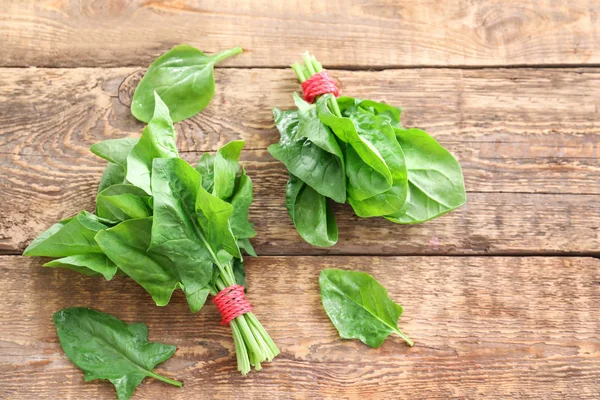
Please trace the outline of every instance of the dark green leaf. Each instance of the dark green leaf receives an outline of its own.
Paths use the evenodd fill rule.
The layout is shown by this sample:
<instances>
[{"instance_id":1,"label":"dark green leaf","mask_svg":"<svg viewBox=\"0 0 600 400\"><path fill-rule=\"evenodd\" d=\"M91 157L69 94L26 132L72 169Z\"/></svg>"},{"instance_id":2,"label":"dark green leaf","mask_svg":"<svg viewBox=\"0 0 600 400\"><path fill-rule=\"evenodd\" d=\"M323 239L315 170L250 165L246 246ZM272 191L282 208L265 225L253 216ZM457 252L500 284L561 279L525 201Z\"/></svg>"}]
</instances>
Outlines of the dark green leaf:
<instances>
[{"instance_id":1,"label":"dark green leaf","mask_svg":"<svg viewBox=\"0 0 600 400\"><path fill-rule=\"evenodd\" d=\"M304 137L298 137L298 113L294 111L281 111L275 108L273 111L276 124L281 136L280 143L269 146L268 150L271 155L285 164L290 173L296 176L323 195L339 202L345 202L346 196L343 161L337 156L323 149Z\"/></svg>"},{"instance_id":2,"label":"dark green leaf","mask_svg":"<svg viewBox=\"0 0 600 400\"><path fill-rule=\"evenodd\" d=\"M238 245L240 249L245 251L248 255L255 257L257 256L257 255L251 243L248 238L243 238L245 239L239 239L238 241Z\"/></svg>"},{"instance_id":3,"label":"dark green leaf","mask_svg":"<svg viewBox=\"0 0 600 400\"><path fill-rule=\"evenodd\" d=\"M326 198L318 193L309 186L291 174L287 185L286 198L286 205L289 214L299 234L309 243L316 246L326 247L334 245L338 239L338 230L334 215Z\"/></svg>"},{"instance_id":4,"label":"dark green leaf","mask_svg":"<svg viewBox=\"0 0 600 400\"><path fill-rule=\"evenodd\" d=\"M361 272L350 271L335 269L326 269L321 272L319 280L321 291L321 299L326 312L343 339L358 339L369 346L375 348L380 347L384 340L392 333L396 333L412 346L413 342L398 329L397 324L403 310L401 306L393 302L388 296L387 290L368 274Z\"/></svg>"},{"instance_id":5,"label":"dark green leaf","mask_svg":"<svg viewBox=\"0 0 600 400\"><path fill-rule=\"evenodd\" d=\"M191 308L198 312L204 302L197 308L198 298L194 297L199 289L194 283L199 274L194 271L185 270L182 266L174 263L166 256L159 252L149 249L151 242L152 218L127 220L112 228L98 233L96 240L109 258L126 274L148 291L158 306L165 306L170 300L173 291L180 287L184 290Z\"/></svg>"},{"instance_id":6,"label":"dark green leaf","mask_svg":"<svg viewBox=\"0 0 600 400\"><path fill-rule=\"evenodd\" d=\"M233 197L231 198L230 202L233 207L233 212L230 219L231 229L236 238L241 239L254 237L256 233L252 225L249 221L248 213L253 199L253 185L249 175L248 177L243 169L241 176L237 178Z\"/></svg>"},{"instance_id":7,"label":"dark green leaf","mask_svg":"<svg viewBox=\"0 0 600 400\"><path fill-rule=\"evenodd\" d=\"M406 130L396 129L397 138L405 154L408 171L409 194L406 207L398 213L387 217L390 221L405 224L413 224L423 222L447 213L465 203L466 195L461 167L454 157L434 139L424 131L415 128Z\"/></svg>"},{"instance_id":8,"label":"dark green leaf","mask_svg":"<svg viewBox=\"0 0 600 400\"><path fill-rule=\"evenodd\" d=\"M42 264L46 267L53 267L64 268L76 271L83 274L92 276L96 275L100 275L104 276L106 280L111 280L113 276L117 273L117 267L105 254L99 253L89 253L85 254L79 254L61 258Z\"/></svg>"},{"instance_id":9,"label":"dark green leaf","mask_svg":"<svg viewBox=\"0 0 600 400\"><path fill-rule=\"evenodd\" d=\"M144 130L141 137L138 142L131 150L127 157L127 171L126 178L128 182L142 189L148 194L152 194L151 185L152 160L156 158L161 158L178 157L178 154L175 141L175 130L171 119L169 115L169 110L165 104L157 94L155 94L155 101L156 107L154 111L154 115Z\"/></svg>"},{"instance_id":10,"label":"dark green leaf","mask_svg":"<svg viewBox=\"0 0 600 400\"><path fill-rule=\"evenodd\" d=\"M213 185L214 183L212 194L217 197L224 200L232 196L235 185L236 177L240 169L239 160L240 154L245 142L240 140L232 141L221 147L217 152L214 161L214 172Z\"/></svg>"},{"instance_id":11,"label":"dark green leaf","mask_svg":"<svg viewBox=\"0 0 600 400\"><path fill-rule=\"evenodd\" d=\"M204 153L195 168L199 173L202 179L202 186L207 192L212 193L214 185L214 168L215 156L208 153Z\"/></svg>"},{"instance_id":12,"label":"dark green leaf","mask_svg":"<svg viewBox=\"0 0 600 400\"><path fill-rule=\"evenodd\" d=\"M158 93L171 112L171 116L174 122L181 121L198 113L208 105L214 94L214 65L227 58L242 52L241 48L233 48L214 55L206 55L201 51L189 45L180 45L173 48L156 59L151 65L135 90L131 107L132 114L138 119L147 123L152 117L154 106L154 92Z\"/></svg>"},{"instance_id":13,"label":"dark green leaf","mask_svg":"<svg viewBox=\"0 0 600 400\"><path fill-rule=\"evenodd\" d=\"M96 212L98 216L112 221L119 222L129 219L142 218L152 216L152 210L148 203L150 198L142 189L132 185L118 184L109 187L98 194L96 201Z\"/></svg>"},{"instance_id":14,"label":"dark green leaf","mask_svg":"<svg viewBox=\"0 0 600 400\"><path fill-rule=\"evenodd\" d=\"M148 330L146 325L142 323L128 324L111 315L87 308L74 307L60 310L53 317L60 343L68 358L84 372L86 381L101 379L108 379L115 386L119 400L129 399L138 385L148 376L176 386L181 387L181 383L159 375L152 371L156 365L167 360L174 354L177 347L156 342L148 342Z\"/></svg>"},{"instance_id":15,"label":"dark green leaf","mask_svg":"<svg viewBox=\"0 0 600 400\"><path fill-rule=\"evenodd\" d=\"M246 274L244 266L242 261L238 259L234 259L233 262L233 270L236 282L238 285L246 287Z\"/></svg>"},{"instance_id":16,"label":"dark green leaf","mask_svg":"<svg viewBox=\"0 0 600 400\"><path fill-rule=\"evenodd\" d=\"M102 253L102 251L94 239L97 232L107 228L103 223L99 222L97 216L84 211L71 218L60 222L54 225L34 239L24 252L24 256L66 257L80 254L95 253Z\"/></svg>"}]
</instances>

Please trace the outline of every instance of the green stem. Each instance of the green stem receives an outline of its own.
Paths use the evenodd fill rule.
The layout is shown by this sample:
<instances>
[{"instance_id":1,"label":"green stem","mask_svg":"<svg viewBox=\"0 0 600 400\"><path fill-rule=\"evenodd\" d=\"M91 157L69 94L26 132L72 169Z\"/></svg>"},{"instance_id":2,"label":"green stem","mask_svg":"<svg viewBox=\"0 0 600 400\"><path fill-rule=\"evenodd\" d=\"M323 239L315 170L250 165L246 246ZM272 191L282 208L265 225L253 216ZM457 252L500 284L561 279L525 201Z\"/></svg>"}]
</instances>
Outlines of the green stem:
<instances>
[{"instance_id":1,"label":"green stem","mask_svg":"<svg viewBox=\"0 0 600 400\"><path fill-rule=\"evenodd\" d=\"M238 366L238 370L244 375L250 372L251 368L247 350L243 337L237 325L236 321L231 321L230 326L232 330L232 335L234 340L234 344L236 349L236 355Z\"/></svg>"},{"instance_id":2,"label":"green stem","mask_svg":"<svg viewBox=\"0 0 600 400\"><path fill-rule=\"evenodd\" d=\"M301 83L305 82L307 78L306 77L300 64L296 63L295 63L291 65L291 67L294 71L300 83Z\"/></svg>"},{"instance_id":3,"label":"green stem","mask_svg":"<svg viewBox=\"0 0 600 400\"><path fill-rule=\"evenodd\" d=\"M182 382L165 377L157 374L153 372L150 372L149 376L156 379L166 383L170 384L174 386L181 387L183 386Z\"/></svg>"},{"instance_id":4,"label":"green stem","mask_svg":"<svg viewBox=\"0 0 600 400\"><path fill-rule=\"evenodd\" d=\"M244 51L241 47L234 47L236 48L229 49L217 54L213 56L214 58L214 62L215 64L225 59L241 53Z\"/></svg>"},{"instance_id":5,"label":"green stem","mask_svg":"<svg viewBox=\"0 0 600 400\"><path fill-rule=\"evenodd\" d=\"M396 330L396 332L401 338L407 342L409 346L413 347L414 346L414 342L407 336L402 332L400 330Z\"/></svg>"}]
</instances>

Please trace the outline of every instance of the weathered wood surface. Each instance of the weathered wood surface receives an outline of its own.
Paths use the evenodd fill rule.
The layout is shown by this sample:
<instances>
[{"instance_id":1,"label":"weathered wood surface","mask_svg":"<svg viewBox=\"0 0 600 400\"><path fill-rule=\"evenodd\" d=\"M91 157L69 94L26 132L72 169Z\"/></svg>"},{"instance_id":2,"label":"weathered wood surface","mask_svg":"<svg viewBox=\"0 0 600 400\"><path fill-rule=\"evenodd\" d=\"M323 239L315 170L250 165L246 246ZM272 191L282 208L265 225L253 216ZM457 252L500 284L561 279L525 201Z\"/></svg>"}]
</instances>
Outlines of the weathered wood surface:
<instances>
[{"instance_id":1,"label":"weathered wood surface","mask_svg":"<svg viewBox=\"0 0 600 400\"><path fill-rule=\"evenodd\" d=\"M71 364L60 348L51 319L53 313L66 306L89 306L114 313L128 322L143 321L149 325L150 339L178 345L176 355L158 368L168 376L184 379L183 391L147 379L136 392L135 399L184 398L230 399L242 396L249 399L302 399L325 398L348 399L524 398L547 399L597 399L600 395L600 336L600 260L589 258L435 257L263 257L247 262L249 294L257 315L282 350L282 354L262 371L244 378L237 374L229 328L220 326L216 309L210 304L198 314L190 315L182 295L178 294L166 308L155 307L144 290L123 276L108 282L64 270L41 268L41 261L11 256L0 258L0 317L3 327L0 331L0 399L115 398L110 383L84 383L82 372ZM371 273L387 287L392 298L405 306L399 327L417 343L412 350L397 337L390 337L380 349L370 349L358 342L341 340L321 307L318 288L318 273L322 268L351 268Z\"/></svg>"},{"instance_id":2,"label":"weathered wood surface","mask_svg":"<svg viewBox=\"0 0 600 400\"><path fill-rule=\"evenodd\" d=\"M454 254L512 254L516 253L599 252L600 239L600 119L598 113L600 94L600 69L502 70L448 70L414 69L374 72L334 71L350 94L382 100L405 107L404 124L423 127L457 155L464 169L469 201L463 208L438 220L419 226L398 226L381 219L358 220L348 207L337 207L341 236L340 243L330 250L311 248L295 233L284 207L285 168L264 150L279 139L272 122L271 107L291 108L291 92L298 87L290 70L230 69L217 71L218 94L206 111L178 125L180 148L189 162L199 159L198 150L213 150L230 140L240 138L248 140L244 160L255 183L256 195L251 217L257 225L258 237L254 240L260 254L424 254L428 252ZM104 139L138 135L143 125L134 120L126 106L140 72L136 69L0 69L0 204L9 205L0 209L0 251L15 253L22 251L29 241L55 221L83 209L91 210L96 187L104 163L88 151L90 145Z\"/></svg>"},{"instance_id":3,"label":"weathered wood surface","mask_svg":"<svg viewBox=\"0 0 600 400\"><path fill-rule=\"evenodd\" d=\"M128 0L93 1L55 0L22 1L0 0L0 44L3 56L0 60L1 66L41 66L62 67L85 66L145 66L172 45L186 42L211 52L237 46L247 48L247 53L223 63L230 66L287 66L308 48L329 66L352 67L443 66L585 64L600 62L600 32L598 28L598 3L594 0L573 0L566 2L551 0L460 0L448 1L426 0L335 0L323 1L181 0L158 1Z\"/></svg>"}]
</instances>

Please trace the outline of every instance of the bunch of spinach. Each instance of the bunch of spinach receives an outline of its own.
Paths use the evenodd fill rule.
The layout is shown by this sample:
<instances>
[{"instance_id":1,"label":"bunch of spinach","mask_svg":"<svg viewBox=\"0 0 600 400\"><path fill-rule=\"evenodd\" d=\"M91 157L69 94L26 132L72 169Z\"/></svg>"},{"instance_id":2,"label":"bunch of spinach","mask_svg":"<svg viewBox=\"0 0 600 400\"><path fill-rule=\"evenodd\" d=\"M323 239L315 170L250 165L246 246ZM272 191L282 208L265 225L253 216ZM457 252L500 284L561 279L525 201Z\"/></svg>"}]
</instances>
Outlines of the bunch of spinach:
<instances>
[{"instance_id":1,"label":"bunch of spinach","mask_svg":"<svg viewBox=\"0 0 600 400\"><path fill-rule=\"evenodd\" d=\"M54 314L53 318L61 346L70 360L85 372L85 381L101 379L108 379L115 387L119 400L129 399L138 385L147 377L151 377L174 386L183 387L181 382L157 374L153 370L156 365L167 360L174 354L176 347L172 345L148 341L148 327L142 323L128 324L111 315L87 308L77 307L64 309Z\"/></svg>"},{"instance_id":2,"label":"bunch of spinach","mask_svg":"<svg viewBox=\"0 0 600 400\"><path fill-rule=\"evenodd\" d=\"M335 326L342 338L353 339L358 339L367 345L375 348L380 347L386 338L392 333L396 333L412 347L414 342L398 329L398 321L403 311L402 306L393 302L389 297L386 289L370 275L363 272L334 269L326 269L321 272L319 280L322 303L328 316Z\"/></svg>"},{"instance_id":3,"label":"bunch of spinach","mask_svg":"<svg viewBox=\"0 0 600 400\"><path fill-rule=\"evenodd\" d=\"M398 224L416 224L441 216L465 203L466 195L461 167L453 155L428 134L420 129L402 127L400 120L401 109L379 102L348 97L335 98L332 93L318 96L314 104L309 104L294 92L294 99L297 109L289 111L273 110L276 126L280 134L280 142L269 146L268 151L286 166L290 175L286 192L286 206L298 232L308 242L317 246L332 246L338 241L338 229L328 199L341 203L348 202L359 217L383 217ZM296 63L292 67L301 83L322 71L322 65L306 52L303 65Z\"/></svg>"},{"instance_id":4,"label":"bunch of spinach","mask_svg":"<svg viewBox=\"0 0 600 400\"><path fill-rule=\"evenodd\" d=\"M67 268L91 275L101 275L110 280L119 270L141 285L159 306L166 306L176 288L183 290L192 313L199 311L209 296L237 283L243 285L244 276L242 250L251 255L256 255L248 239L256 234L247 217L253 191L252 182L238 162L244 141L233 141L220 148L214 156L205 153L194 168L178 156L175 140L175 131L168 107L155 92L153 115L139 140L129 138L110 140L93 145L91 151L109 162L100 181L96 202L96 214L84 212L54 225L32 242L24 255L54 257L46 266ZM236 348L239 370L246 375L253 365L259 371L262 362L272 359L280 352L255 316L250 312L236 318L230 323Z\"/></svg>"}]
</instances>

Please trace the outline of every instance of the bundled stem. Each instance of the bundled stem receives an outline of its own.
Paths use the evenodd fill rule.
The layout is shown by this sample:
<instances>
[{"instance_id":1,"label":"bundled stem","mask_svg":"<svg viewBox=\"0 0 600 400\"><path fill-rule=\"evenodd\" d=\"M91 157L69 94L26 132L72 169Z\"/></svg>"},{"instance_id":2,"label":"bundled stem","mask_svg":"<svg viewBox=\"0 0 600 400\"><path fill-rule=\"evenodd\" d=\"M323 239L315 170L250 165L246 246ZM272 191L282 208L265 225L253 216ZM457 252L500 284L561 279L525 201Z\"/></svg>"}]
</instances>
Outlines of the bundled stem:
<instances>
[{"instance_id":1,"label":"bundled stem","mask_svg":"<svg viewBox=\"0 0 600 400\"><path fill-rule=\"evenodd\" d=\"M303 58L304 64L296 63L292 64L291 67L295 73L298 79L301 84L307 80L314 75L319 73L323 71L322 64L312 55L305 51ZM328 94L328 104L331 111L335 116L342 117L341 112L338 104L334 96Z\"/></svg>"},{"instance_id":2,"label":"bundled stem","mask_svg":"<svg viewBox=\"0 0 600 400\"><path fill-rule=\"evenodd\" d=\"M262 370L261 363L265 361L270 361L279 354L279 350L265 329L251 311L236 318L230 322L237 357L238 369L244 376L250 371L252 366L256 370ZM217 289L221 291L236 283L231 263L224 264L219 261L217 257L213 257L215 263L219 269L220 275L216 282ZM213 297L217 293L212 293Z\"/></svg>"}]
</instances>

